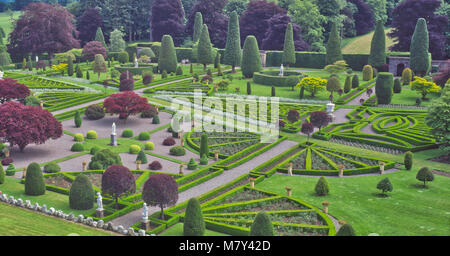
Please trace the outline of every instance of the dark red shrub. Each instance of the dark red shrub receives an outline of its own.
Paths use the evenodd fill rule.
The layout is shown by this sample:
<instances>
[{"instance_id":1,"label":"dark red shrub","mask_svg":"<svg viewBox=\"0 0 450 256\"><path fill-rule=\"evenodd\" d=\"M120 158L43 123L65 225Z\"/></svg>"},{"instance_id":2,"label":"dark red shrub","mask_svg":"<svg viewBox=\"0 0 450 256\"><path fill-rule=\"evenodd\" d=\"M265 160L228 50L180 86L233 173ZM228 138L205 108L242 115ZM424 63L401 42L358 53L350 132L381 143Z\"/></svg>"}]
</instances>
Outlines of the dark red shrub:
<instances>
[{"instance_id":1,"label":"dark red shrub","mask_svg":"<svg viewBox=\"0 0 450 256\"><path fill-rule=\"evenodd\" d=\"M6 79L0 80L0 104L1 104L12 99L23 99L29 96L30 95L30 91L28 87L24 85L19 83L15 80L10 78L4 78Z\"/></svg>"},{"instance_id":2,"label":"dark red shrub","mask_svg":"<svg viewBox=\"0 0 450 256\"><path fill-rule=\"evenodd\" d=\"M161 170L162 168L162 166L160 162L158 161L153 161L153 162L149 164L149 169L152 170Z\"/></svg>"},{"instance_id":3,"label":"dark red shrub","mask_svg":"<svg viewBox=\"0 0 450 256\"><path fill-rule=\"evenodd\" d=\"M122 72L120 76L120 81L124 80L125 79L133 79L133 74L128 71L124 71L126 72Z\"/></svg>"},{"instance_id":4,"label":"dark red shrub","mask_svg":"<svg viewBox=\"0 0 450 256\"><path fill-rule=\"evenodd\" d=\"M13 163L13 159L11 157L7 157L3 159L2 160L1 162L3 166L6 166L12 163Z\"/></svg>"},{"instance_id":5,"label":"dark red shrub","mask_svg":"<svg viewBox=\"0 0 450 256\"><path fill-rule=\"evenodd\" d=\"M168 146L172 146L176 144L176 142L172 137L168 137L170 138L166 138L163 142L163 145Z\"/></svg>"},{"instance_id":6,"label":"dark red shrub","mask_svg":"<svg viewBox=\"0 0 450 256\"><path fill-rule=\"evenodd\" d=\"M136 186L135 179L133 175L129 169L123 166L119 165L112 165L106 169L102 176L102 185L101 183L102 194L110 196L115 199L116 203L116 208L118 208L118 198L125 195L131 194L136 192Z\"/></svg>"},{"instance_id":7,"label":"dark red shrub","mask_svg":"<svg viewBox=\"0 0 450 256\"><path fill-rule=\"evenodd\" d=\"M289 111L287 117L288 120L293 123L299 120L299 112L297 110L293 109Z\"/></svg>"},{"instance_id":8,"label":"dark red shrub","mask_svg":"<svg viewBox=\"0 0 450 256\"><path fill-rule=\"evenodd\" d=\"M148 74L146 74L145 76L144 74L143 80L143 84L146 85L151 83L152 81L152 75Z\"/></svg>"},{"instance_id":9,"label":"dark red shrub","mask_svg":"<svg viewBox=\"0 0 450 256\"><path fill-rule=\"evenodd\" d=\"M134 89L134 80L132 79L122 79L124 80L120 80L119 92L120 91L133 91Z\"/></svg>"}]
</instances>

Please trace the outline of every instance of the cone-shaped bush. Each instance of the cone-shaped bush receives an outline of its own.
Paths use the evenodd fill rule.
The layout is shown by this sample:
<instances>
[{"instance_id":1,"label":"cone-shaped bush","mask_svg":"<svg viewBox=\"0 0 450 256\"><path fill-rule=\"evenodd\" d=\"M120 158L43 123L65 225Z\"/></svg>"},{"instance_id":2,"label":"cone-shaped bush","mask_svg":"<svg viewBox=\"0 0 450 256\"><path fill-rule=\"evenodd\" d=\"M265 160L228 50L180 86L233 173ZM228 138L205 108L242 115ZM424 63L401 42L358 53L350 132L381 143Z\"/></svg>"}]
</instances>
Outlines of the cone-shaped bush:
<instances>
[{"instance_id":1,"label":"cone-shaped bush","mask_svg":"<svg viewBox=\"0 0 450 256\"><path fill-rule=\"evenodd\" d=\"M405 153L404 162L405 167L407 170L411 170L413 163L413 153L409 151Z\"/></svg>"},{"instance_id":2,"label":"cone-shaped bush","mask_svg":"<svg viewBox=\"0 0 450 256\"><path fill-rule=\"evenodd\" d=\"M191 198L188 202L185 215L184 221L184 225L183 230L184 236L203 236L205 232L205 224L202 213L200 205L200 203L197 198Z\"/></svg>"},{"instance_id":3,"label":"cone-shaped bush","mask_svg":"<svg viewBox=\"0 0 450 256\"><path fill-rule=\"evenodd\" d=\"M270 218L268 214L264 212L259 212L256 216L254 221L250 229L250 236L273 236L273 226Z\"/></svg>"},{"instance_id":4,"label":"cone-shaped bush","mask_svg":"<svg viewBox=\"0 0 450 256\"><path fill-rule=\"evenodd\" d=\"M191 158L187 165L188 170L193 170L197 169L198 165L197 162L195 162L194 158Z\"/></svg>"},{"instance_id":5,"label":"cone-shaped bush","mask_svg":"<svg viewBox=\"0 0 450 256\"><path fill-rule=\"evenodd\" d=\"M394 93L401 93L402 88L400 79L398 78L397 77L394 81L394 85L393 89Z\"/></svg>"},{"instance_id":6,"label":"cone-shaped bush","mask_svg":"<svg viewBox=\"0 0 450 256\"><path fill-rule=\"evenodd\" d=\"M3 167L4 166L0 164L0 184L4 184L5 182L5 173Z\"/></svg>"},{"instance_id":7,"label":"cone-shaped bush","mask_svg":"<svg viewBox=\"0 0 450 256\"><path fill-rule=\"evenodd\" d=\"M434 180L434 175L431 170L427 167L422 167L418 172L416 176L416 179L423 182L423 187L426 187L426 183L427 181L430 182Z\"/></svg>"},{"instance_id":8,"label":"cone-shaped bush","mask_svg":"<svg viewBox=\"0 0 450 256\"><path fill-rule=\"evenodd\" d=\"M198 41L200 37L202 29L203 24L203 20L201 12L196 12L195 16L194 25L193 41L194 43Z\"/></svg>"},{"instance_id":9,"label":"cone-shaped bush","mask_svg":"<svg viewBox=\"0 0 450 256\"><path fill-rule=\"evenodd\" d=\"M79 78L83 78L83 74L81 69L77 64L76 69L76 77Z\"/></svg>"},{"instance_id":10,"label":"cone-shaped bush","mask_svg":"<svg viewBox=\"0 0 450 256\"><path fill-rule=\"evenodd\" d=\"M204 70L206 70L206 66L213 63L213 59L212 46L209 34L208 27L206 24L203 24L201 34L199 39L197 57L198 55L198 62L204 65Z\"/></svg>"},{"instance_id":11,"label":"cone-shaped bush","mask_svg":"<svg viewBox=\"0 0 450 256\"><path fill-rule=\"evenodd\" d=\"M158 65L160 72L165 71L168 73L176 72L177 66L177 58L175 48L172 37L169 35L164 35L162 38L158 61Z\"/></svg>"},{"instance_id":12,"label":"cone-shaped bush","mask_svg":"<svg viewBox=\"0 0 450 256\"><path fill-rule=\"evenodd\" d=\"M201 137L200 148L200 154L201 156L205 155L207 156L209 155L208 140L208 135L206 133L202 133Z\"/></svg>"},{"instance_id":13,"label":"cone-shaped bush","mask_svg":"<svg viewBox=\"0 0 450 256\"><path fill-rule=\"evenodd\" d=\"M68 76L73 76L74 73L73 60L71 56L68 56L68 67L67 65L68 72Z\"/></svg>"},{"instance_id":14,"label":"cone-shaped bush","mask_svg":"<svg viewBox=\"0 0 450 256\"><path fill-rule=\"evenodd\" d=\"M141 132L138 137L138 139L142 141L149 140L150 138L150 134L147 132Z\"/></svg>"},{"instance_id":15,"label":"cone-shaped bush","mask_svg":"<svg viewBox=\"0 0 450 256\"><path fill-rule=\"evenodd\" d=\"M302 99L304 98L304 94L305 88L303 85L300 90L300 93L299 98Z\"/></svg>"},{"instance_id":16,"label":"cone-shaped bush","mask_svg":"<svg viewBox=\"0 0 450 256\"><path fill-rule=\"evenodd\" d=\"M178 66L176 71L176 75L179 76L179 75L183 75L183 71L181 67L182 66Z\"/></svg>"},{"instance_id":17,"label":"cone-shaped bush","mask_svg":"<svg viewBox=\"0 0 450 256\"><path fill-rule=\"evenodd\" d=\"M147 164L148 162L148 160L144 151L141 150L141 152L140 150L136 159L136 163L138 161L141 161L141 164Z\"/></svg>"},{"instance_id":18,"label":"cone-shaped bush","mask_svg":"<svg viewBox=\"0 0 450 256\"><path fill-rule=\"evenodd\" d=\"M346 93L350 92L352 85L352 80L351 76L347 76L345 81L344 88L344 93Z\"/></svg>"},{"instance_id":19,"label":"cone-shaped bush","mask_svg":"<svg viewBox=\"0 0 450 256\"><path fill-rule=\"evenodd\" d=\"M160 124L160 120L158 115L155 115L152 120L152 124Z\"/></svg>"},{"instance_id":20,"label":"cone-shaped bush","mask_svg":"<svg viewBox=\"0 0 450 256\"><path fill-rule=\"evenodd\" d=\"M339 230L336 234L336 236L356 236L355 232L353 228L350 224L345 224L341 226Z\"/></svg>"},{"instance_id":21,"label":"cone-shaped bush","mask_svg":"<svg viewBox=\"0 0 450 256\"><path fill-rule=\"evenodd\" d=\"M272 86L271 91L271 96L274 97L276 96L276 92L275 87Z\"/></svg>"},{"instance_id":22,"label":"cone-shaped bush","mask_svg":"<svg viewBox=\"0 0 450 256\"><path fill-rule=\"evenodd\" d=\"M44 179L42 175L42 171L40 167L37 163L34 162L29 165L28 166L26 171L25 186L25 194L28 195L36 196L45 194L46 187Z\"/></svg>"},{"instance_id":23,"label":"cone-shaped bush","mask_svg":"<svg viewBox=\"0 0 450 256\"><path fill-rule=\"evenodd\" d=\"M208 157L206 155L202 155L202 157L200 159L200 165L207 165L209 160L208 161Z\"/></svg>"},{"instance_id":24,"label":"cone-shaped bush","mask_svg":"<svg viewBox=\"0 0 450 256\"><path fill-rule=\"evenodd\" d=\"M71 187L69 195L69 203L71 209L80 210L88 210L94 207L95 193L91 183L88 177L83 174L79 174L81 175L77 175Z\"/></svg>"},{"instance_id":25,"label":"cone-shaped bush","mask_svg":"<svg viewBox=\"0 0 450 256\"><path fill-rule=\"evenodd\" d=\"M391 102L393 91L394 80L393 79L393 74L391 73L384 72L380 72L377 77L376 81L375 90L376 95L378 104L390 104Z\"/></svg>"},{"instance_id":26,"label":"cone-shaped bush","mask_svg":"<svg viewBox=\"0 0 450 256\"><path fill-rule=\"evenodd\" d=\"M293 34L293 30L292 23L288 23L285 34L285 37L283 51L282 62L288 66L296 63L295 47L294 43Z\"/></svg>"},{"instance_id":27,"label":"cone-shaped bush","mask_svg":"<svg viewBox=\"0 0 450 256\"><path fill-rule=\"evenodd\" d=\"M372 66L373 67L379 68L383 65L386 64L386 37L384 27L384 25L382 21L378 21L375 30L371 43L370 56L369 54L368 64Z\"/></svg>"},{"instance_id":28,"label":"cone-shaped bush","mask_svg":"<svg viewBox=\"0 0 450 256\"><path fill-rule=\"evenodd\" d=\"M412 79L412 70L409 68L405 68L402 72L402 79L403 85L409 85L411 83Z\"/></svg>"},{"instance_id":29,"label":"cone-shaped bush","mask_svg":"<svg viewBox=\"0 0 450 256\"><path fill-rule=\"evenodd\" d=\"M248 80L247 85L247 95L251 95L251 84Z\"/></svg>"},{"instance_id":30,"label":"cone-shaped bush","mask_svg":"<svg viewBox=\"0 0 450 256\"><path fill-rule=\"evenodd\" d=\"M237 12L233 11L230 16L230 19L228 25L228 29L226 45L224 54L223 63L232 66L232 72L235 73L235 67L240 65L241 61L241 41L240 37L239 18Z\"/></svg>"},{"instance_id":31,"label":"cone-shaped bush","mask_svg":"<svg viewBox=\"0 0 450 256\"><path fill-rule=\"evenodd\" d=\"M428 72L430 68L430 63L428 49L429 51L429 35L426 20L422 18L418 18L414 32L411 39L410 52L410 66L416 75L424 77Z\"/></svg>"},{"instance_id":32,"label":"cone-shaped bush","mask_svg":"<svg viewBox=\"0 0 450 256\"><path fill-rule=\"evenodd\" d=\"M315 189L316 195L320 196L324 196L328 195L329 191L329 186L327 181L325 177L321 176L316 184Z\"/></svg>"},{"instance_id":33,"label":"cone-shaped bush","mask_svg":"<svg viewBox=\"0 0 450 256\"><path fill-rule=\"evenodd\" d=\"M362 72L363 74L363 81L367 81L372 80L374 76L374 72L372 66L368 65L365 65L363 68Z\"/></svg>"},{"instance_id":34,"label":"cone-shaped bush","mask_svg":"<svg viewBox=\"0 0 450 256\"><path fill-rule=\"evenodd\" d=\"M82 123L82 120L79 112L78 110L75 114L74 121L75 125L77 128L81 127Z\"/></svg>"},{"instance_id":35,"label":"cone-shaped bush","mask_svg":"<svg viewBox=\"0 0 450 256\"><path fill-rule=\"evenodd\" d=\"M248 36L247 37L244 42L244 46L243 49L241 67L242 73L246 78L250 78L253 77L253 73L261 71L262 69L258 44L255 36Z\"/></svg>"},{"instance_id":36,"label":"cone-shaped bush","mask_svg":"<svg viewBox=\"0 0 450 256\"><path fill-rule=\"evenodd\" d=\"M352 88L358 88L359 86L359 76L356 74L355 74L352 79Z\"/></svg>"},{"instance_id":37,"label":"cone-shaped bush","mask_svg":"<svg viewBox=\"0 0 450 256\"><path fill-rule=\"evenodd\" d=\"M106 45L102 29L100 28L102 27L98 27L96 32L95 41L101 42L103 46L103 47L107 48L107 45Z\"/></svg>"},{"instance_id":38,"label":"cone-shaped bush","mask_svg":"<svg viewBox=\"0 0 450 256\"><path fill-rule=\"evenodd\" d=\"M333 23L332 27L326 47L326 64L329 65L335 63L336 61L343 60L343 58L341 50L341 40L336 23Z\"/></svg>"}]
</instances>

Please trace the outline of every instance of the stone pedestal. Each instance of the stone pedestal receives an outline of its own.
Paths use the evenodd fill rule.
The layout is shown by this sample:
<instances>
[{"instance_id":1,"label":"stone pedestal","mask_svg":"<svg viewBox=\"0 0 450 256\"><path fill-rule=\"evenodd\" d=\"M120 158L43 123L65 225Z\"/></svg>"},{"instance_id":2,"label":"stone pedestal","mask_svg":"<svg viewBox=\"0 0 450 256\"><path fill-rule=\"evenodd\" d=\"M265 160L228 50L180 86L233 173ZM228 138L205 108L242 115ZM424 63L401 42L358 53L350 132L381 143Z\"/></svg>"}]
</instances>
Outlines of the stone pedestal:
<instances>
[{"instance_id":1,"label":"stone pedestal","mask_svg":"<svg viewBox=\"0 0 450 256\"><path fill-rule=\"evenodd\" d=\"M82 163L82 171L86 171L87 169L87 163L88 162L84 161Z\"/></svg>"},{"instance_id":2,"label":"stone pedestal","mask_svg":"<svg viewBox=\"0 0 450 256\"><path fill-rule=\"evenodd\" d=\"M339 177L343 177L343 169L339 169Z\"/></svg>"},{"instance_id":3,"label":"stone pedestal","mask_svg":"<svg viewBox=\"0 0 450 256\"><path fill-rule=\"evenodd\" d=\"M102 207L101 209L97 209L96 212L97 219L98 218L104 218L104 210Z\"/></svg>"},{"instance_id":4,"label":"stone pedestal","mask_svg":"<svg viewBox=\"0 0 450 256\"><path fill-rule=\"evenodd\" d=\"M145 230L149 230L150 226L150 223L148 219L146 220L142 219L144 220L141 220L141 229Z\"/></svg>"},{"instance_id":5,"label":"stone pedestal","mask_svg":"<svg viewBox=\"0 0 450 256\"><path fill-rule=\"evenodd\" d=\"M290 188L286 188L287 196L291 197L292 195L292 189Z\"/></svg>"},{"instance_id":6,"label":"stone pedestal","mask_svg":"<svg viewBox=\"0 0 450 256\"><path fill-rule=\"evenodd\" d=\"M5 151L7 152L4 152L6 158L10 157L10 151Z\"/></svg>"},{"instance_id":7,"label":"stone pedestal","mask_svg":"<svg viewBox=\"0 0 450 256\"><path fill-rule=\"evenodd\" d=\"M117 138L116 134L111 134L111 144L109 145L113 146L117 146Z\"/></svg>"},{"instance_id":8,"label":"stone pedestal","mask_svg":"<svg viewBox=\"0 0 450 256\"><path fill-rule=\"evenodd\" d=\"M214 154L215 161L218 161L219 159L219 154L220 153L216 152Z\"/></svg>"},{"instance_id":9,"label":"stone pedestal","mask_svg":"<svg viewBox=\"0 0 450 256\"><path fill-rule=\"evenodd\" d=\"M327 215L328 211L328 206L323 206L323 210L325 214L326 213Z\"/></svg>"},{"instance_id":10,"label":"stone pedestal","mask_svg":"<svg viewBox=\"0 0 450 256\"><path fill-rule=\"evenodd\" d=\"M249 179L250 183L250 187L253 188L254 188L255 182L254 184L255 179L253 178L251 178Z\"/></svg>"},{"instance_id":11,"label":"stone pedestal","mask_svg":"<svg viewBox=\"0 0 450 256\"><path fill-rule=\"evenodd\" d=\"M180 175L184 175L184 165L180 165L179 169L179 173Z\"/></svg>"},{"instance_id":12,"label":"stone pedestal","mask_svg":"<svg viewBox=\"0 0 450 256\"><path fill-rule=\"evenodd\" d=\"M293 162L289 163L288 170L288 174L291 176L293 176L292 170L293 168L293 163L291 163Z\"/></svg>"},{"instance_id":13,"label":"stone pedestal","mask_svg":"<svg viewBox=\"0 0 450 256\"><path fill-rule=\"evenodd\" d=\"M136 170L140 170L141 161L139 160L137 161L136 162Z\"/></svg>"},{"instance_id":14,"label":"stone pedestal","mask_svg":"<svg viewBox=\"0 0 450 256\"><path fill-rule=\"evenodd\" d=\"M384 174L385 170L384 171L385 166L384 165L380 165L380 174Z\"/></svg>"}]
</instances>

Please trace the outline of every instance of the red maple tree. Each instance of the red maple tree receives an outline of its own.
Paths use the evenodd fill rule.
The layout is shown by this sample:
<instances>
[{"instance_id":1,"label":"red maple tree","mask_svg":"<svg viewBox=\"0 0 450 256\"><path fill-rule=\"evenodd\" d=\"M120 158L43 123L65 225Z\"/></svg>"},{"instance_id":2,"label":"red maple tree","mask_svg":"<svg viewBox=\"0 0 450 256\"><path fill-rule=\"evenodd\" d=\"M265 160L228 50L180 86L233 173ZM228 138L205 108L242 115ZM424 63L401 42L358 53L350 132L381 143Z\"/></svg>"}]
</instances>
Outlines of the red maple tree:
<instances>
[{"instance_id":1,"label":"red maple tree","mask_svg":"<svg viewBox=\"0 0 450 256\"><path fill-rule=\"evenodd\" d=\"M13 79L7 78L3 80L0 80L0 103L4 104L3 103L12 99L23 99L29 96L30 95L30 91L28 87L24 85L19 83L15 80Z\"/></svg>"},{"instance_id":2,"label":"red maple tree","mask_svg":"<svg viewBox=\"0 0 450 256\"><path fill-rule=\"evenodd\" d=\"M127 119L130 115L134 115L142 112L146 110L150 109L147 98L141 97L137 94L131 91L125 91L123 92L110 95L105 101L103 105L107 113L114 114L119 114L119 119Z\"/></svg>"}]
</instances>

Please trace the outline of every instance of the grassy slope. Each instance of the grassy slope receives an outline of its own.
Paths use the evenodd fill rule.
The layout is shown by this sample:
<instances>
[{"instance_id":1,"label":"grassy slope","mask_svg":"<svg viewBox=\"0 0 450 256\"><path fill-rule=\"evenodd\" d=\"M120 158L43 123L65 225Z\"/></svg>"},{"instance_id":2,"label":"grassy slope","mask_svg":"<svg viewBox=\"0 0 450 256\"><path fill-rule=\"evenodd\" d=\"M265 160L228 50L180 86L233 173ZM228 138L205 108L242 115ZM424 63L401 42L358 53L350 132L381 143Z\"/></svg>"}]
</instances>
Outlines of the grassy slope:
<instances>
[{"instance_id":1,"label":"grassy slope","mask_svg":"<svg viewBox=\"0 0 450 256\"><path fill-rule=\"evenodd\" d=\"M343 44L342 53L347 54L369 54L370 52L370 48L371 42L373 35L373 31L369 33L364 35L362 35L357 37L344 39L342 43ZM386 37L386 45L387 49L394 44L394 42L392 38ZM391 31L389 27L388 29L384 30L386 34Z\"/></svg>"},{"instance_id":2,"label":"grassy slope","mask_svg":"<svg viewBox=\"0 0 450 256\"><path fill-rule=\"evenodd\" d=\"M6 13L8 12L1 12L0 15L0 27L2 27L3 28L6 35L10 35L9 34L12 30L12 24L10 18L10 16ZM16 20L18 18L21 12L20 11L16 11L14 13L13 11L13 16Z\"/></svg>"}]
</instances>

